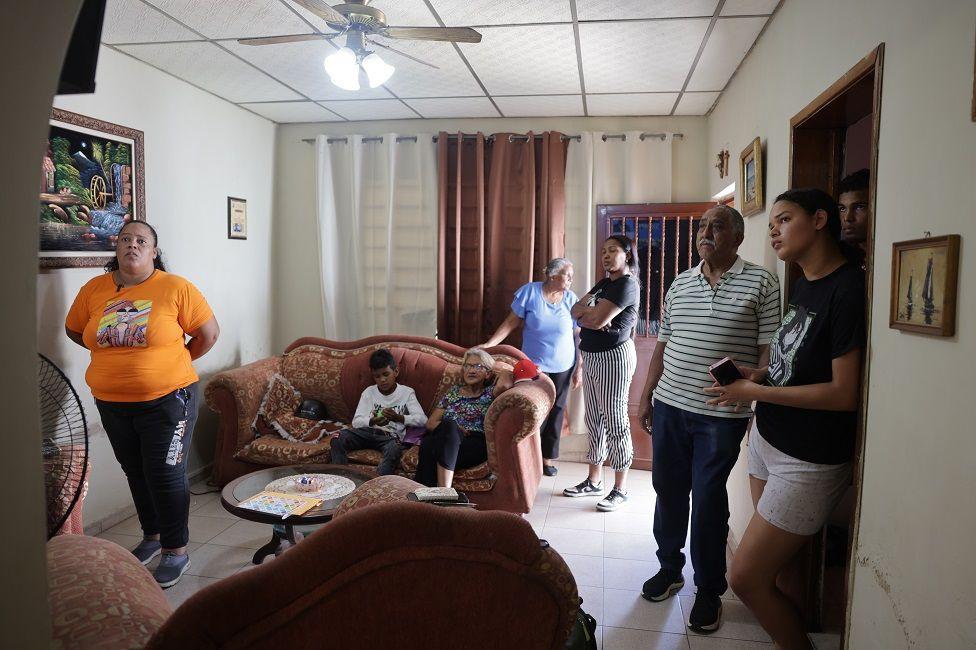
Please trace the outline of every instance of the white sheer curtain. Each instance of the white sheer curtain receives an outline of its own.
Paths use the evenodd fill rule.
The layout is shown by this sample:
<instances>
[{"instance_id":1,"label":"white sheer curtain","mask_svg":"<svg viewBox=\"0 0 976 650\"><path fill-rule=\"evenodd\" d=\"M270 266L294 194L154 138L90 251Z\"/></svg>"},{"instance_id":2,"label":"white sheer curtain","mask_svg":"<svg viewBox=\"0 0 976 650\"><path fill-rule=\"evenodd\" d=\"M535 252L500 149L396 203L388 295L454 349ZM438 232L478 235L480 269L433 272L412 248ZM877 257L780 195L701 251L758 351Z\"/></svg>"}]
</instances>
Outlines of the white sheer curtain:
<instances>
[{"instance_id":1,"label":"white sheer curtain","mask_svg":"<svg viewBox=\"0 0 976 650\"><path fill-rule=\"evenodd\" d=\"M352 134L343 142L320 135L317 139L317 203L319 254L325 336L332 339L345 340L380 334L405 334L433 336L436 330L437 248L437 206L438 194L435 147L430 133L406 137L394 133L382 135L382 142Z\"/></svg>"},{"instance_id":2,"label":"white sheer curtain","mask_svg":"<svg viewBox=\"0 0 976 650\"><path fill-rule=\"evenodd\" d=\"M663 203L671 202L672 168L672 134L642 138L639 130L624 133L624 138L604 138L604 132L582 132L579 143L571 139L567 153L566 180L566 257L574 262L575 271L574 291L580 296L590 289L597 274L596 205L603 204L658 202ZM571 392L568 408L569 429L578 435L586 433L581 389Z\"/></svg>"}]
</instances>

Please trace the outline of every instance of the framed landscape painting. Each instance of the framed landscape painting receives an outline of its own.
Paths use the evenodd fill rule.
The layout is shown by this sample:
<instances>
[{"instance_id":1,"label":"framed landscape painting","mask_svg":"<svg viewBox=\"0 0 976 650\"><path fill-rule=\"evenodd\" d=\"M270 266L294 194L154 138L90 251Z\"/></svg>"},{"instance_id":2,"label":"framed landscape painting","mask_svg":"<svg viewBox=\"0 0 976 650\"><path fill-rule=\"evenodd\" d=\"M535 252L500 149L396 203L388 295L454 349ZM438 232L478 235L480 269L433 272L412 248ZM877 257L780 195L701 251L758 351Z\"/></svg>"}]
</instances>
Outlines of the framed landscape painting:
<instances>
[{"instance_id":1,"label":"framed landscape painting","mask_svg":"<svg viewBox=\"0 0 976 650\"><path fill-rule=\"evenodd\" d=\"M42 161L40 179L39 234L39 264L41 268L98 267L108 262L114 254L118 231L129 220L145 220L144 135L141 131L55 108L52 113L47 149Z\"/></svg>"},{"instance_id":2,"label":"framed landscape painting","mask_svg":"<svg viewBox=\"0 0 976 650\"><path fill-rule=\"evenodd\" d=\"M955 331L956 308L960 238L958 234L893 243L892 281L889 324L891 328L940 336L953 336Z\"/></svg>"}]
</instances>

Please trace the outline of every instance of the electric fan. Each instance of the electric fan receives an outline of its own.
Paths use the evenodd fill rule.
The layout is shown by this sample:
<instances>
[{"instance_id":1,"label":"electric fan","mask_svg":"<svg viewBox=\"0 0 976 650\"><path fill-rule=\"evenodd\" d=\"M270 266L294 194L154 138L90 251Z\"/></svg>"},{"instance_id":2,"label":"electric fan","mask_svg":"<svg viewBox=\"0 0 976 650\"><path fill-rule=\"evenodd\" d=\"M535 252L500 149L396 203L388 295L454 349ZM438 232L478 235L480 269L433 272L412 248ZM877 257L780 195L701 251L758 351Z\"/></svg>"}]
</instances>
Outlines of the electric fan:
<instances>
[{"instance_id":1,"label":"electric fan","mask_svg":"<svg viewBox=\"0 0 976 650\"><path fill-rule=\"evenodd\" d=\"M38 383L42 440L41 450L45 475L45 484L48 540L61 529L81 495L88 463L88 431L85 415L78 395L63 372L43 355L39 354L39 372Z\"/></svg>"}]
</instances>

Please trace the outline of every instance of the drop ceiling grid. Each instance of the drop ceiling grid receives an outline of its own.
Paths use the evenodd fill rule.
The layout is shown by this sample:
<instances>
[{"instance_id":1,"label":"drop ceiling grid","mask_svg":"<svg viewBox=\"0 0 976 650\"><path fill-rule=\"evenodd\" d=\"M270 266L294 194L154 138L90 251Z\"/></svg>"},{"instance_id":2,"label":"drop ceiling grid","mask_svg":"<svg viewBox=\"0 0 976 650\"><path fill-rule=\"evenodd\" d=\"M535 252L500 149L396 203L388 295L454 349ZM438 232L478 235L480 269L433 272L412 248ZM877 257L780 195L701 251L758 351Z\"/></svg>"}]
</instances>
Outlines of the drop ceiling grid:
<instances>
[{"instance_id":1,"label":"drop ceiling grid","mask_svg":"<svg viewBox=\"0 0 976 650\"><path fill-rule=\"evenodd\" d=\"M383 100L364 100L326 101L320 103L331 111L351 121L375 120L412 119L419 117L416 113L398 99L385 99Z\"/></svg>"},{"instance_id":2,"label":"drop ceiling grid","mask_svg":"<svg viewBox=\"0 0 976 650\"><path fill-rule=\"evenodd\" d=\"M492 100L504 116L584 115L570 0L427 0L388 0L374 0L373 4L386 13L391 25L451 25L478 25L484 37L482 44L460 44L461 55L450 43L376 39L441 67L435 70L378 47L379 54L398 69L386 87L350 93L332 86L322 68L322 60L333 50L325 41L255 47L240 45L231 39L329 30L326 23L290 0L109 0L103 36L104 43L218 96L277 121L306 121L328 108L346 103L344 119L380 119L497 116ZM660 109L666 98L675 99L689 73L709 20L719 0L575 0L579 18L579 42L586 102L595 105L594 115L668 114ZM727 0L674 114L705 114L762 31L768 14L777 8L779 0ZM276 103L259 112L254 103ZM320 119L343 119L333 115Z\"/></svg>"},{"instance_id":3,"label":"drop ceiling grid","mask_svg":"<svg viewBox=\"0 0 976 650\"><path fill-rule=\"evenodd\" d=\"M240 106L276 122L282 123L295 122L318 122L343 121L342 118L311 101L298 101L296 102L280 102L242 103Z\"/></svg>"},{"instance_id":4,"label":"drop ceiling grid","mask_svg":"<svg viewBox=\"0 0 976 650\"><path fill-rule=\"evenodd\" d=\"M484 39L478 44L461 44L461 50L491 95L507 95L580 93L580 83L576 57L573 26L566 25L484 28L480 29Z\"/></svg>"}]
</instances>

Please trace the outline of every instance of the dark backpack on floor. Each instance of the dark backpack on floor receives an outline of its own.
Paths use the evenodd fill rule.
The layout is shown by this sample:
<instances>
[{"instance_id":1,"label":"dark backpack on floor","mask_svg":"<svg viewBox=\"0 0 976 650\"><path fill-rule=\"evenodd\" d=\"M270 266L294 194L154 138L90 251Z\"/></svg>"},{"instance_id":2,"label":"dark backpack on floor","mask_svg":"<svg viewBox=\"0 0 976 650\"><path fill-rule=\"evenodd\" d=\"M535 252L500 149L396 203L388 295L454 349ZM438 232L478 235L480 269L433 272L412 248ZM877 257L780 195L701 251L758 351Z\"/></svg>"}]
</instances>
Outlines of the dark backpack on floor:
<instances>
[{"instance_id":1,"label":"dark backpack on floor","mask_svg":"<svg viewBox=\"0 0 976 650\"><path fill-rule=\"evenodd\" d=\"M583 611L582 606L583 599L580 597L580 607L577 612L574 624L566 644L567 650L597 650L597 645L595 635L597 624L595 618Z\"/></svg>"}]
</instances>

